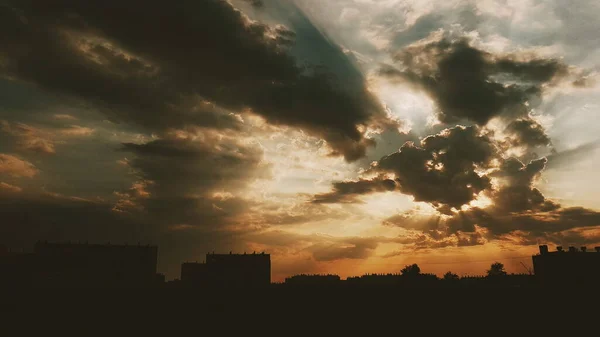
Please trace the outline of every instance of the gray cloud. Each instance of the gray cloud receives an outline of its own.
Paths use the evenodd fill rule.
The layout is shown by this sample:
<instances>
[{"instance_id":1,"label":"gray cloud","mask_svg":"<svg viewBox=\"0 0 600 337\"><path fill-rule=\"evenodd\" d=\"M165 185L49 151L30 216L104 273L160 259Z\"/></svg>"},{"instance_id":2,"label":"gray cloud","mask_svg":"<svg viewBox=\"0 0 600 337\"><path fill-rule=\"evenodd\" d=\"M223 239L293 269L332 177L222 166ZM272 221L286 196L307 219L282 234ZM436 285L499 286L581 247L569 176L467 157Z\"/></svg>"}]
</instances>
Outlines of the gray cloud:
<instances>
[{"instance_id":1,"label":"gray cloud","mask_svg":"<svg viewBox=\"0 0 600 337\"><path fill-rule=\"evenodd\" d=\"M421 249L484 244L490 240L513 240L515 235L521 240L516 243L525 244L531 240L541 240L561 244L558 239L566 237L562 232L584 228L600 228L600 213L590 209L563 207L558 203L545 197L535 185L549 161L543 158L524 163L515 157L505 157L501 146L480 131L477 126L449 128L437 135L425 138L418 147L412 143L405 144L398 152L382 158L366 172L393 173L396 178L388 185L384 185L385 178L379 177L335 184L332 192L314 197L313 202L326 203L353 202L359 195L391 190L397 185L397 191L414 196L415 201L424 201L437 208L441 215L428 215L417 210L393 216L383 221L384 225L402 227L417 234L406 236L402 242L406 249ZM480 193L491 200L491 205L484 207L472 207L465 210L461 207L475 199ZM578 232L569 233L569 238L575 240ZM580 236L580 241L585 241L585 236ZM387 190L380 186L388 186Z\"/></svg>"},{"instance_id":2,"label":"gray cloud","mask_svg":"<svg viewBox=\"0 0 600 337\"><path fill-rule=\"evenodd\" d=\"M264 0L243 0L246 2L250 3L253 7L260 8L264 7L265 5L263 1Z\"/></svg>"},{"instance_id":3,"label":"gray cloud","mask_svg":"<svg viewBox=\"0 0 600 337\"><path fill-rule=\"evenodd\" d=\"M494 208L498 210L498 213L518 213L528 211L550 211L559 208L558 204L546 199L543 195L533 184L539 177L547 162L546 158L535 160L526 165L515 158L509 158L503 162L499 170L491 175L500 178L503 183L502 187L491 193L492 199L494 203Z\"/></svg>"},{"instance_id":4,"label":"gray cloud","mask_svg":"<svg viewBox=\"0 0 600 337\"><path fill-rule=\"evenodd\" d=\"M380 177L369 180L348 181L334 182L332 192L316 195L313 200L313 203L347 203L345 202L353 203L357 202L356 197L361 195L379 192L393 191L397 189L397 183L393 180Z\"/></svg>"},{"instance_id":5,"label":"gray cloud","mask_svg":"<svg viewBox=\"0 0 600 337\"><path fill-rule=\"evenodd\" d=\"M401 80L414 85L429 94L439 107L438 118L442 123L454 123L464 120L468 120L484 126L492 118L497 116L526 117L530 109L542 93L544 86L567 74L567 66L558 60L535 58L513 55L498 56L472 47L466 39L454 40L444 39L410 45L395 54L394 58L401 65L402 69L386 67L379 72L384 76Z\"/></svg>"},{"instance_id":6,"label":"gray cloud","mask_svg":"<svg viewBox=\"0 0 600 337\"><path fill-rule=\"evenodd\" d=\"M273 123L299 127L327 140L336 154L352 161L364 156L367 147L373 145L359 130L358 126L372 123L389 124L378 100L366 90L363 82L353 81L351 86L340 84L327 70L311 67L300 67L286 49L292 41L293 33L287 30L250 22L224 0L210 0L171 6L161 1L150 1L141 6L134 0L121 1L117 7L98 0L83 2L64 0L51 2L34 0L27 2L10 2L14 7L0 7L2 20L0 37L4 76L30 82L52 91L94 102L115 120L140 125L154 131L193 125L221 128L239 128L239 120L227 112L250 109ZM162 17L160 26L155 21L157 17ZM187 19L190 13L195 13L193 20Z\"/></svg>"},{"instance_id":7,"label":"gray cloud","mask_svg":"<svg viewBox=\"0 0 600 337\"><path fill-rule=\"evenodd\" d=\"M394 181L378 178L371 180L362 180L351 183L335 183L333 193L317 196L315 202L339 202L355 195L377 192L384 190L393 190L396 183L400 192L413 196L416 201L428 202L443 212L448 212L452 207L459 208L473 200L477 194L491 187L490 180L487 176L478 174L476 169L488 167L492 159L496 158L498 150L492 140L485 135L480 133L480 129L474 126L468 127L460 126L445 130L438 134L423 139L419 145L409 142L405 143L397 152L384 157L370 167L368 172L376 172L380 174L390 173L395 175Z\"/></svg>"},{"instance_id":8,"label":"gray cloud","mask_svg":"<svg viewBox=\"0 0 600 337\"><path fill-rule=\"evenodd\" d=\"M509 123L504 131L514 137L512 144L514 146L521 146L534 147L547 146L551 145L551 141L548 135L546 135L544 128L537 122L530 118L520 118Z\"/></svg>"},{"instance_id":9,"label":"gray cloud","mask_svg":"<svg viewBox=\"0 0 600 337\"><path fill-rule=\"evenodd\" d=\"M462 241L453 239L463 235L472 238L480 237L489 240L508 240L524 245L543 242L561 244L577 242L584 243L593 243L595 239L585 232L585 228L594 229L600 228L600 215L597 211L580 207L563 207L554 201L546 199L543 194L532 185L545 167L546 159L535 160L526 165L514 158L508 158L493 175L503 180L500 189L488 191L492 204L486 207L475 207L443 217L434 215L427 217L413 217L410 213L397 215L386 220L384 224L415 230L418 234L414 237L407 237L408 243L430 248L445 246L460 246ZM478 239L473 240L469 239L461 244L486 242Z\"/></svg>"},{"instance_id":10,"label":"gray cloud","mask_svg":"<svg viewBox=\"0 0 600 337\"><path fill-rule=\"evenodd\" d=\"M248 207L248 203L236 194L254 179L269 177L269 166L262 162L262 150L256 147L225 139L218 141L217 135L201 134L199 139L193 139L193 136L164 138L141 144L124 143L122 150L133 154L134 158L127 163L135 172L140 182L121 195L121 203L116 205L118 210L126 211L130 208L141 209L154 219L170 224L184 224L190 226L219 226L241 215Z\"/></svg>"}]
</instances>

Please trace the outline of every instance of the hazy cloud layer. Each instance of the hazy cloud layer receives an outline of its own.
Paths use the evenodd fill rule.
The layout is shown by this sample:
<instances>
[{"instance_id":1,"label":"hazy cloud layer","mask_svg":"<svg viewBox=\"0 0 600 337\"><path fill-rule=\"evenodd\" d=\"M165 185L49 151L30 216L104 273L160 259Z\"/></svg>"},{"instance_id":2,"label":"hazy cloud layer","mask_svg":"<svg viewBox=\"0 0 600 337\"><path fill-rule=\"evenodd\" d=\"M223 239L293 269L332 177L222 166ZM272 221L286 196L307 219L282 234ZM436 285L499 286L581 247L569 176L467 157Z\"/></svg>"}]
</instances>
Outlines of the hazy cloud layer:
<instances>
[{"instance_id":1,"label":"hazy cloud layer","mask_svg":"<svg viewBox=\"0 0 600 337\"><path fill-rule=\"evenodd\" d=\"M196 135L182 133L142 144L123 143L122 151L133 154L133 158L126 163L133 169L139 181L128 191L118 193L120 199L115 208L118 211L138 210L157 221L173 225L185 225L191 227L201 226L218 227L226 224L228 219L232 219L246 211L248 206L245 200L240 199L236 194L255 178L269 178L269 166L262 162L262 151L255 145L246 145L233 139L226 139L216 134L204 133Z\"/></svg>"},{"instance_id":2,"label":"hazy cloud layer","mask_svg":"<svg viewBox=\"0 0 600 337\"><path fill-rule=\"evenodd\" d=\"M0 174L15 177L24 177L29 178L33 177L39 173L38 169L31 163L25 160L13 155L0 153Z\"/></svg>"}]
</instances>

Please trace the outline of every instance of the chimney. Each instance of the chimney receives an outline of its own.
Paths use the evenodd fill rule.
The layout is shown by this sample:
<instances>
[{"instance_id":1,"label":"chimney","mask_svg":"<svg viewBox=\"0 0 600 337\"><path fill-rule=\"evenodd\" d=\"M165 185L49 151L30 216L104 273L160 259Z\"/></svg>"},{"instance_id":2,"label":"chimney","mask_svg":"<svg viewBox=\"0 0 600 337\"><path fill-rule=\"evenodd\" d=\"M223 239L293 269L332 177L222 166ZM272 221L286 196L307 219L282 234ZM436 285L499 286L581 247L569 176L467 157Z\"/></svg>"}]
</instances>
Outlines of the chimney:
<instances>
[{"instance_id":1,"label":"chimney","mask_svg":"<svg viewBox=\"0 0 600 337\"><path fill-rule=\"evenodd\" d=\"M563 247L561 246L557 246L556 248L558 252L563 252Z\"/></svg>"},{"instance_id":2,"label":"chimney","mask_svg":"<svg viewBox=\"0 0 600 337\"><path fill-rule=\"evenodd\" d=\"M572 253L577 252L577 251L576 247L572 246L571 245L568 249L569 252Z\"/></svg>"},{"instance_id":3,"label":"chimney","mask_svg":"<svg viewBox=\"0 0 600 337\"><path fill-rule=\"evenodd\" d=\"M586 252L587 251L587 247L583 246L580 248L581 252Z\"/></svg>"},{"instance_id":4,"label":"chimney","mask_svg":"<svg viewBox=\"0 0 600 337\"><path fill-rule=\"evenodd\" d=\"M543 255L547 254L548 252L548 246L546 245L540 245L539 248L540 254Z\"/></svg>"}]
</instances>

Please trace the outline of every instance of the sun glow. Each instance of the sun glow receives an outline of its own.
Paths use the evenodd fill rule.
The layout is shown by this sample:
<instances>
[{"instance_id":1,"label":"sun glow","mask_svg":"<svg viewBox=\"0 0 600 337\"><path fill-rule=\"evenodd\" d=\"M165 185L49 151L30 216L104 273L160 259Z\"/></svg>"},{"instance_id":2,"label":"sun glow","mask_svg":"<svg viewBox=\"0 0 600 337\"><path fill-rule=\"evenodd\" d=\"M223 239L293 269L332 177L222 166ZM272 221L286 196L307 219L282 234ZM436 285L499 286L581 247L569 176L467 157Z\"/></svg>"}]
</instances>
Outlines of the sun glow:
<instances>
[{"instance_id":1,"label":"sun glow","mask_svg":"<svg viewBox=\"0 0 600 337\"><path fill-rule=\"evenodd\" d=\"M479 194L477 198L473 200L469 203L461 207L461 210L464 211L468 210L472 208L485 208L490 206L493 205L493 201L488 197L482 194Z\"/></svg>"},{"instance_id":2,"label":"sun glow","mask_svg":"<svg viewBox=\"0 0 600 337\"><path fill-rule=\"evenodd\" d=\"M372 217L375 217L381 219L385 219L391 215L404 212L412 209L415 205L411 197L395 192L386 192L384 193L379 193L362 197L360 198L364 203L358 206L361 210Z\"/></svg>"},{"instance_id":3,"label":"sun glow","mask_svg":"<svg viewBox=\"0 0 600 337\"><path fill-rule=\"evenodd\" d=\"M391 115L401 119L409 121L413 123L417 120L422 120L426 121L434 115L435 106L433 101L424 94L400 84L395 84L379 79L371 81L371 85L373 89L388 108Z\"/></svg>"}]
</instances>

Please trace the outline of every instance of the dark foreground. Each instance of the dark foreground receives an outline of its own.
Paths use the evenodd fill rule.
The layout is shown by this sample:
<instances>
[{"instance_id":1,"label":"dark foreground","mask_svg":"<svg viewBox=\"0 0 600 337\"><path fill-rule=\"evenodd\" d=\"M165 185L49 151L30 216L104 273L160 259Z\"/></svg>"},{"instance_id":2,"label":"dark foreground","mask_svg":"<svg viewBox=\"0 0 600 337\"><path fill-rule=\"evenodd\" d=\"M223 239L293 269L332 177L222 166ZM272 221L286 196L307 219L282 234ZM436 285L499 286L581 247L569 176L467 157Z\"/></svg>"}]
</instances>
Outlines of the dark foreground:
<instances>
[{"instance_id":1,"label":"dark foreground","mask_svg":"<svg viewBox=\"0 0 600 337\"><path fill-rule=\"evenodd\" d=\"M13 324L23 319L27 322L18 324L19 333L13 336L38 336L40 327L44 335L108 336L177 335L203 336L266 335L289 336L319 336L330 334L334 336L377 335L385 334L402 335L416 334L428 336L441 333L454 335L460 331L470 331L479 335L514 334L518 336L533 328L537 333L554 330L557 325L574 324L571 317L575 314L578 322L596 322L598 293L597 289L569 288L411 288L401 289L389 287L272 287L260 289L212 289L208 290L177 288L129 289L3 289L4 323Z\"/></svg>"}]
</instances>

